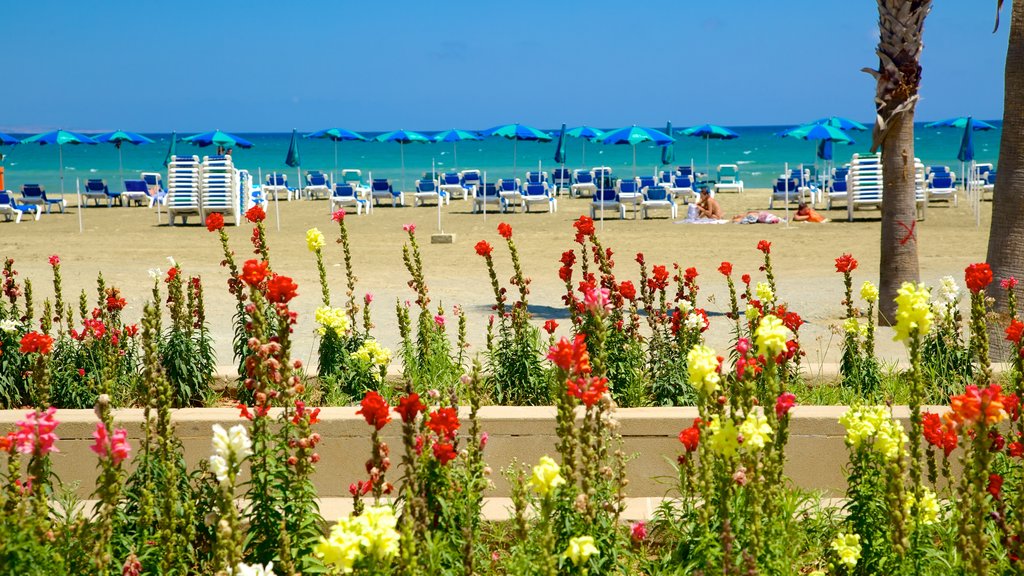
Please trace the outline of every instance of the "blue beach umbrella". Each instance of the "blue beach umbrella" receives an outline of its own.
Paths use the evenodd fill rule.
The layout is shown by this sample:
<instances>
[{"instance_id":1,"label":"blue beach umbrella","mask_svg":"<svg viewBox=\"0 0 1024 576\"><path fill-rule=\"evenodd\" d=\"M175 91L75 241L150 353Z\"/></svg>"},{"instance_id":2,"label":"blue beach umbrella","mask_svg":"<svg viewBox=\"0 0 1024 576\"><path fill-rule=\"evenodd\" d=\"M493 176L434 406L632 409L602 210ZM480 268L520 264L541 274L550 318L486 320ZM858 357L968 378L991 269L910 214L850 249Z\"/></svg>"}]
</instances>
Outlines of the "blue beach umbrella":
<instances>
[{"instance_id":1,"label":"blue beach umbrella","mask_svg":"<svg viewBox=\"0 0 1024 576\"><path fill-rule=\"evenodd\" d=\"M974 120L971 116L961 116L933 122L925 124L925 128L936 128L947 127L960 129L964 130L961 140L961 145L956 158L961 161L961 172L962 182L967 182L964 165L974 160L973 136L973 131L984 131L995 130L996 126L986 122L978 120Z\"/></svg>"},{"instance_id":2,"label":"blue beach umbrella","mask_svg":"<svg viewBox=\"0 0 1024 576\"><path fill-rule=\"evenodd\" d=\"M565 147L566 125L563 123L561 127L554 157L554 162L560 164L564 165L566 160Z\"/></svg>"},{"instance_id":3,"label":"blue beach umbrella","mask_svg":"<svg viewBox=\"0 0 1024 576\"><path fill-rule=\"evenodd\" d=\"M249 141L241 137L218 130L198 134L184 138L181 140L201 147L205 147L215 145L219 148L232 148L237 147L245 149L252 148L253 144Z\"/></svg>"},{"instance_id":4,"label":"blue beach umbrella","mask_svg":"<svg viewBox=\"0 0 1024 576\"><path fill-rule=\"evenodd\" d=\"M585 166L585 160L586 142L589 141L593 142L604 134L604 131L584 125L570 129L566 133L570 136L584 140L583 141L582 156L581 163Z\"/></svg>"},{"instance_id":5,"label":"blue beach umbrella","mask_svg":"<svg viewBox=\"0 0 1024 576\"><path fill-rule=\"evenodd\" d=\"M974 161L974 155L973 138L972 134L973 130L973 120L968 117L964 130L959 151L957 157L960 161L965 163Z\"/></svg>"},{"instance_id":6,"label":"blue beach umbrella","mask_svg":"<svg viewBox=\"0 0 1024 576\"><path fill-rule=\"evenodd\" d=\"M61 190L61 194L64 195L64 172L62 152L62 148L64 144L81 145L79 144L94 145L98 144L95 140L86 135L64 130L58 130L35 135L22 140L22 144L37 143L41 145L54 144L58 147L59 153L59 168Z\"/></svg>"},{"instance_id":7,"label":"blue beach umbrella","mask_svg":"<svg viewBox=\"0 0 1024 576\"><path fill-rule=\"evenodd\" d=\"M20 140L12 136L0 132L0 146L11 146L19 144ZM0 166L2 166L4 161L4 154L0 153Z\"/></svg>"},{"instance_id":8,"label":"blue beach umbrella","mask_svg":"<svg viewBox=\"0 0 1024 576\"><path fill-rule=\"evenodd\" d=\"M662 146L661 163L663 165L670 165L675 162L674 143L670 143ZM667 122L665 134L672 136L672 122Z\"/></svg>"},{"instance_id":9,"label":"blue beach umbrella","mask_svg":"<svg viewBox=\"0 0 1024 576\"><path fill-rule=\"evenodd\" d=\"M816 154L818 158L824 160L828 161L833 159L833 151L832 140L821 140L818 145Z\"/></svg>"},{"instance_id":10,"label":"blue beach umbrella","mask_svg":"<svg viewBox=\"0 0 1024 576\"><path fill-rule=\"evenodd\" d=\"M836 116L829 116L831 117L821 118L813 121L808 124L817 124L829 126L834 128L838 128L845 131L851 130L856 131L866 131L867 127L860 123L847 118Z\"/></svg>"},{"instance_id":11,"label":"blue beach umbrella","mask_svg":"<svg viewBox=\"0 0 1024 576\"><path fill-rule=\"evenodd\" d=\"M434 142L443 143L453 143L453 160L456 171L458 169L457 152L457 143L461 141L476 140L482 140L481 136L471 131L454 129L450 129L437 134L432 138Z\"/></svg>"},{"instance_id":12,"label":"blue beach umbrella","mask_svg":"<svg viewBox=\"0 0 1024 576\"><path fill-rule=\"evenodd\" d=\"M607 132L598 139L604 144L623 145L628 145L632 146L633 158L633 175L636 176L636 145L643 142L652 142L657 145L661 146L670 144L674 142L674 138L658 130L634 125L633 126L619 129Z\"/></svg>"},{"instance_id":13,"label":"blue beach umbrella","mask_svg":"<svg viewBox=\"0 0 1024 576\"><path fill-rule=\"evenodd\" d=\"M516 123L498 126L482 131L480 135L487 136L498 136L513 140L514 144L513 161L513 178L517 170L517 147L518 141L537 141L544 142L551 141L553 137L545 132L536 128L526 125Z\"/></svg>"},{"instance_id":14,"label":"blue beach umbrella","mask_svg":"<svg viewBox=\"0 0 1024 576\"><path fill-rule=\"evenodd\" d=\"M710 139L731 139L738 138L739 134L725 127L711 124L704 124L688 128L682 131L682 134L687 136L704 138L706 142L706 163L708 174L710 174L710 166L709 143Z\"/></svg>"},{"instance_id":15,"label":"blue beach umbrella","mask_svg":"<svg viewBox=\"0 0 1024 576\"><path fill-rule=\"evenodd\" d=\"M97 142L114 144L118 151L119 159L119 176L123 185L124 181L123 174L123 156L122 145L125 143L136 145L154 143L152 139L137 133L119 130L111 132L105 133L93 137Z\"/></svg>"},{"instance_id":16,"label":"blue beach umbrella","mask_svg":"<svg viewBox=\"0 0 1024 576\"><path fill-rule=\"evenodd\" d=\"M366 137L356 132L342 128L327 128L305 135L304 138L325 139L331 140L334 144L334 156L335 172L338 172L338 141L368 141Z\"/></svg>"},{"instance_id":17,"label":"blue beach umbrella","mask_svg":"<svg viewBox=\"0 0 1024 576\"><path fill-rule=\"evenodd\" d=\"M855 143L854 141L840 129L826 125L820 124L811 124L809 125L803 125L778 133L782 137L788 137L806 140L824 140L849 144Z\"/></svg>"},{"instance_id":18,"label":"blue beach umbrella","mask_svg":"<svg viewBox=\"0 0 1024 576\"><path fill-rule=\"evenodd\" d=\"M418 132L405 130L396 130L379 135L373 139L378 142L395 142L400 143L402 179L402 186L405 187L404 146L409 143L414 142L426 143L431 141L428 137Z\"/></svg>"},{"instance_id":19,"label":"blue beach umbrella","mask_svg":"<svg viewBox=\"0 0 1024 576\"><path fill-rule=\"evenodd\" d=\"M301 161L298 148L297 139L297 132L294 128L288 151L286 155L285 164L290 167L295 168L299 168L301 165Z\"/></svg>"}]
</instances>

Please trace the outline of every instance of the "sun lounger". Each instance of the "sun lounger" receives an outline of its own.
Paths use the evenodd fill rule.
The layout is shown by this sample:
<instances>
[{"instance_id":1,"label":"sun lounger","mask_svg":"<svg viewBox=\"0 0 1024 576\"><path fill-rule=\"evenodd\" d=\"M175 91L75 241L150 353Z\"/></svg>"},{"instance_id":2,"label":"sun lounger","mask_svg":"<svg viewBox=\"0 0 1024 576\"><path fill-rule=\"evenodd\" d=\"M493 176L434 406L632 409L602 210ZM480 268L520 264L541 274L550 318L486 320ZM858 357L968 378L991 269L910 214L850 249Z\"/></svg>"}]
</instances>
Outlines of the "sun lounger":
<instances>
[{"instance_id":1,"label":"sun lounger","mask_svg":"<svg viewBox=\"0 0 1024 576\"><path fill-rule=\"evenodd\" d=\"M929 201L952 201L955 207L958 205L957 191L955 181L955 176L951 173L947 171L932 171L927 176L927 188Z\"/></svg>"},{"instance_id":2,"label":"sun lounger","mask_svg":"<svg viewBox=\"0 0 1024 576\"><path fill-rule=\"evenodd\" d=\"M13 217L16 223L20 223L25 212L34 214L34 219L38 221L42 213L42 206L37 204L19 204L15 202L12 192L6 191L0 191L0 215L3 215L6 221L10 221Z\"/></svg>"},{"instance_id":3,"label":"sun lounger","mask_svg":"<svg viewBox=\"0 0 1024 576\"><path fill-rule=\"evenodd\" d=\"M551 193L547 183L537 182L525 184L523 191L522 200L526 212L530 211L531 206L536 205L546 205L548 213L557 211L557 200Z\"/></svg>"},{"instance_id":4,"label":"sun lounger","mask_svg":"<svg viewBox=\"0 0 1024 576\"><path fill-rule=\"evenodd\" d=\"M414 206L422 206L430 201L439 202L444 204L447 199L447 194L441 189L437 180L429 179L422 179L417 181L416 186L416 191L414 194Z\"/></svg>"},{"instance_id":5,"label":"sun lounger","mask_svg":"<svg viewBox=\"0 0 1024 576\"><path fill-rule=\"evenodd\" d=\"M471 189L463 184L463 180L458 173L446 173L442 175L440 186L441 191L447 195L449 204L451 199L457 197L461 199L468 199L471 194Z\"/></svg>"},{"instance_id":6,"label":"sun lounger","mask_svg":"<svg viewBox=\"0 0 1024 576\"><path fill-rule=\"evenodd\" d=\"M130 206L133 202L138 206L145 204L150 204L149 188L144 180L129 179L124 181L124 190L122 194L125 199L127 205Z\"/></svg>"},{"instance_id":7,"label":"sun lounger","mask_svg":"<svg viewBox=\"0 0 1024 576\"><path fill-rule=\"evenodd\" d=\"M526 179L525 183L548 183L548 173L546 172L528 171L526 174Z\"/></svg>"},{"instance_id":8,"label":"sun lounger","mask_svg":"<svg viewBox=\"0 0 1024 576\"><path fill-rule=\"evenodd\" d=\"M573 178L574 182L570 187L570 195L577 198L585 194L592 196L597 192L597 186L594 179L594 175L591 171L579 169L573 172Z\"/></svg>"},{"instance_id":9,"label":"sun lounger","mask_svg":"<svg viewBox=\"0 0 1024 576\"><path fill-rule=\"evenodd\" d=\"M262 187L264 197L268 199L278 200L281 194L285 195L286 202L292 200L293 190L287 186L287 175L282 173L272 173L267 174L265 182Z\"/></svg>"},{"instance_id":10,"label":"sun lounger","mask_svg":"<svg viewBox=\"0 0 1024 576\"><path fill-rule=\"evenodd\" d=\"M201 167L200 207L200 215L203 220L211 213L219 213L234 219L236 226L241 224L238 177L230 155L215 155L204 157Z\"/></svg>"},{"instance_id":11,"label":"sun lounger","mask_svg":"<svg viewBox=\"0 0 1024 576\"><path fill-rule=\"evenodd\" d=\"M45 207L47 214L49 214L53 206L57 206L60 212L63 213L67 202L63 198L57 199L51 199L47 197L44 186L36 184L23 184L21 192L22 196L21 200L23 204Z\"/></svg>"},{"instance_id":12,"label":"sun lounger","mask_svg":"<svg viewBox=\"0 0 1024 576\"><path fill-rule=\"evenodd\" d=\"M985 173L981 190L981 198L984 199L984 194L993 194L996 181L997 171L991 170Z\"/></svg>"},{"instance_id":13,"label":"sun lounger","mask_svg":"<svg viewBox=\"0 0 1024 576\"><path fill-rule=\"evenodd\" d=\"M635 179L619 179L616 183L616 190L620 201L624 209L628 207L632 210L634 219L636 217L643 199L643 195L641 191L640 186Z\"/></svg>"},{"instance_id":14,"label":"sun lounger","mask_svg":"<svg viewBox=\"0 0 1024 576\"><path fill-rule=\"evenodd\" d=\"M200 216L200 166L199 159L196 155L188 156L174 156L168 167L168 189L165 203L167 207L170 226L175 225L175 220L180 217L183 224L187 224L188 217L192 215Z\"/></svg>"},{"instance_id":15,"label":"sun lounger","mask_svg":"<svg viewBox=\"0 0 1024 576\"><path fill-rule=\"evenodd\" d=\"M470 190L470 194L473 195L480 189L482 181L482 177L479 170L472 169L462 170L460 174L464 186Z\"/></svg>"},{"instance_id":16,"label":"sun lounger","mask_svg":"<svg viewBox=\"0 0 1024 576\"><path fill-rule=\"evenodd\" d=\"M790 177L791 178L779 178L773 185L773 189L769 204L769 210L774 209L774 203L778 201L791 203L806 202L810 188L801 185L798 179Z\"/></svg>"},{"instance_id":17,"label":"sun lounger","mask_svg":"<svg viewBox=\"0 0 1024 576\"><path fill-rule=\"evenodd\" d=\"M500 194L505 202L506 212L510 209L514 210L517 206L522 207L522 201L521 182L519 179L503 178L499 183L499 188Z\"/></svg>"},{"instance_id":18,"label":"sun lounger","mask_svg":"<svg viewBox=\"0 0 1024 576\"><path fill-rule=\"evenodd\" d=\"M388 179L373 179L370 192L371 198L375 205L379 206L382 200L390 200L392 207L399 205L404 206L404 193L400 191L396 191L390 183Z\"/></svg>"},{"instance_id":19,"label":"sun lounger","mask_svg":"<svg viewBox=\"0 0 1024 576\"><path fill-rule=\"evenodd\" d=\"M346 183L336 184L333 193L330 198L331 208L332 213L339 208L343 208L347 206L355 207L358 215L365 209L368 214L371 210L372 205L369 200L364 198L360 198L354 187L350 184Z\"/></svg>"},{"instance_id":20,"label":"sun lounger","mask_svg":"<svg viewBox=\"0 0 1024 576\"><path fill-rule=\"evenodd\" d=\"M142 172L139 177L146 182L148 190L147 191L149 198L149 206L151 209L156 202L160 202L162 205L166 203L166 190L163 183L162 174L155 172Z\"/></svg>"},{"instance_id":21,"label":"sun lounger","mask_svg":"<svg viewBox=\"0 0 1024 576\"><path fill-rule=\"evenodd\" d=\"M600 209L602 218L605 210L618 210L620 220L625 218L625 208L619 200L618 193L613 189L600 189L595 195L590 207L590 214L592 219L598 218L596 212Z\"/></svg>"},{"instance_id":22,"label":"sun lounger","mask_svg":"<svg viewBox=\"0 0 1024 576\"><path fill-rule=\"evenodd\" d=\"M480 188L478 193L473 197L473 213L477 213L483 211L489 205L493 205L501 212L505 212L507 207L506 201L502 197L498 185L492 182L488 182Z\"/></svg>"},{"instance_id":23,"label":"sun lounger","mask_svg":"<svg viewBox=\"0 0 1024 576\"><path fill-rule=\"evenodd\" d=\"M108 207L112 207L115 201L119 206L123 206L123 200L121 196L121 191L111 191L105 180L101 179L88 179L82 193L83 199L83 207L87 206L89 200L93 200L95 206L100 206L102 201Z\"/></svg>"},{"instance_id":24,"label":"sun lounger","mask_svg":"<svg viewBox=\"0 0 1024 576\"><path fill-rule=\"evenodd\" d=\"M691 195L695 200L698 195L694 187L694 179L689 175L674 176L671 186L669 190L676 199L682 199L684 204ZM711 197L714 197L714 192L712 189L710 192Z\"/></svg>"},{"instance_id":25,"label":"sun lounger","mask_svg":"<svg viewBox=\"0 0 1024 576\"><path fill-rule=\"evenodd\" d=\"M678 213L677 206L673 200L672 195L667 189L661 186L649 186L644 189L643 196L643 200L641 204L641 217L646 220L649 216L649 211L655 209L668 209L673 220L677 219Z\"/></svg>"},{"instance_id":26,"label":"sun lounger","mask_svg":"<svg viewBox=\"0 0 1024 576\"><path fill-rule=\"evenodd\" d=\"M849 184L848 200L847 204L848 220L852 221L855 209L863 207L874 207L881 208L884 186L881 159L879 154L854 154L851 163L848 180ZM924 174L924 167L920 160L915 158L915 195L919 218L923 218L928 196Z\"/></svg>"},{"instance_id":27,"label":"sun lounger","mask_svg":"<svg viewBox=\"0 0 1024 576\"><path fill-rule=\"evenodd\" d=\"M554 188L552 192L554 196L558 196L569 191L570 191L572 183L572 172L566 168L555 168L552 172L552 184Z\"/></svg>"},{"instance_id":28,"label":"sun lounger","mask_svg":"<svg viewBox=\"0 0 1024 576\"><path fill-rule=\"evenodd\" d=\"M835 201L848 201L848 180L849 168L835 168L827 194L827 209L831 210L832 206Z\"/></svg>"},{"instance_id":29,"label":"sun lounger","mask_svg":"<svg viewBox=\"0 0 1024 576\"><path fill-rule=\"evenodd\" d=\"M323 199L328 197L331 193L329 176L319 171L310 171L306 173L306 185L302 191L305 197L311 199Z\"/></svg>"},{"instance_id":30,"label":"sun lounger","mask_svg":"<svg viewBox=\"0 0 1024 576\"><path fill-rule=\"evenodd\" d=\"M745 190L743 182L740 178L738 165L732 164L723 164L718 167L718 180L714 187L716 192L734 192L741 193Z\"/></svg>"},{"instance_id":31,"label":"sun lounger","mask_svg":"<svg viewBox=\"0 0 1024 576\"><path fill-rule=\"evenodd\" d=\"M343 169L340 176L341 182L352 186L357 196L364 199L369 199L370 191L370 187L362 178L362 172L358 169Z\"/></svg>"}]
</instances>

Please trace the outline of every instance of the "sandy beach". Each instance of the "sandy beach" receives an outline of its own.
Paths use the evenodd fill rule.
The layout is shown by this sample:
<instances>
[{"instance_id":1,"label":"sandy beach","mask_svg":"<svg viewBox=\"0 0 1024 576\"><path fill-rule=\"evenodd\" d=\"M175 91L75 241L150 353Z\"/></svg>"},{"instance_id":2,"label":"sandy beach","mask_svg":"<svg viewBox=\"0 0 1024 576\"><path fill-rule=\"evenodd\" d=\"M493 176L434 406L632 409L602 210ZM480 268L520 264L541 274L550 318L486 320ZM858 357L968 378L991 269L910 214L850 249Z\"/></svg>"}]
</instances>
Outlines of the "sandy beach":
<instances>
[{"instance_id":1,"label":"sandy beach","mask_svg":"<svg viewBox=\"0 0 1024 576\"><path fill-rule=\"evenodd\" d=\"M823 213L837 221L822 224L762 225L689 225L661 218L644 221L609 219L597 226L602 243L614 251L618 278L638 281L639 271L633 257L642 250L649 264L678 264L698 268L702 302L712 317L708 339L713 348L726 346L729 324L720 314L728 307L726 286L716 269L723 259L733 263L735 276L748 272L757 280L761 254L754 248L759 239L770 240L780 296L807 321L801 332L810 371L819 363L838 361L841 341L832 331L841 312L842 282L833 265L834 257L849 251L861 262L854 281L877 280L879 256L879 211L859 210L853 223L846 223L846 208ZM571 221L587 211L589 200L560 198L558 213L470 214L470 202L457 200L442 209L444 231L456 234L455 244L430 244L429 235L437 230L436 207L376 208L372 214L347 217L359 293L373 293L374 334L388 347L394 348L399 340L394 303L412 298L402 260L403 224L416 224L433 305L461 305L468 315L469 340L474 352L481 352L492 298L484 263L472 250L480 238L494 243L499 276L504 281L512 273L508 253L495 229L500 221L511 223L526 274L532 278L530 304L538 323L553 317L569 329L557 271L560 252L573 247ZM39 309L43 298L53 296L47 256L57 253L61 257L66 299L76 303L83 288L94 302L96 273L101 272L109 285L119 286L128 302L125 318L136 320L153 284L147 270L167 267L170 256L180 263L187 274L201 276L206 286L207 310L220 365L232 364L230 346L233 299L227 292L219 242L194 217L188 226L157 225L156 212L141 208L88 208L83 212L84 232L79 234L78 208L70 207L66 214L43 215L42 220L0 224L4 257L13 257L22 278L32 278ZM330 240L325 254L334 303L340 306L345 290L340 247L330 242L338 236L325 201L280 202L280 223L271 203L267 223L274 270L294 277L301 289L293 305L300 315L296 331L295 356L315 361L314 310L320 298L315 262L304 241L306 229L317 226ZM977 228L968 202L961 200L959 208L934 203L918 227L922 281L933 284L945 274L961 279L966 264L984 259L991 203L983 203L981 225ZM749 190L743 194L718 195L727 216L768 206L768 190ZM250 226L229 227L232 245L240 262L251 255ZM891 342L891 333L884 330L878 339L879 355L890 360L903 357L902 345Z\"/></svg>"}]
</instances>

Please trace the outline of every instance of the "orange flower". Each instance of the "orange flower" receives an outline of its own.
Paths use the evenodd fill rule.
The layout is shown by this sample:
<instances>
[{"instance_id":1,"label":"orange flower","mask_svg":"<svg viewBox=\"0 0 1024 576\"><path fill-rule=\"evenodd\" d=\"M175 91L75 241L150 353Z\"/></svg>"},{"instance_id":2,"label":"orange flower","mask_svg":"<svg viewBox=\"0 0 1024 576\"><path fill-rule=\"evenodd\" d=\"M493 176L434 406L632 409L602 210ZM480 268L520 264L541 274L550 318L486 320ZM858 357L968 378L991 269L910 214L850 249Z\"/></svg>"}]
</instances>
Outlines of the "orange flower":
<instances>
[{"instance_id":1,"label":"orange flower","mask_svg":"<svg viewBox=\"0 0 1024 576\"><path fill-rule=\"evenodd\" d=\"M964 394L952 396L950 400L951 413L947 419L958 425L977 423L983 417L986 425L996 424L1006 418L1001 390L1001 385L993 384L983 390L974 385L967 386Z\"/></svg>"}]
</instances>

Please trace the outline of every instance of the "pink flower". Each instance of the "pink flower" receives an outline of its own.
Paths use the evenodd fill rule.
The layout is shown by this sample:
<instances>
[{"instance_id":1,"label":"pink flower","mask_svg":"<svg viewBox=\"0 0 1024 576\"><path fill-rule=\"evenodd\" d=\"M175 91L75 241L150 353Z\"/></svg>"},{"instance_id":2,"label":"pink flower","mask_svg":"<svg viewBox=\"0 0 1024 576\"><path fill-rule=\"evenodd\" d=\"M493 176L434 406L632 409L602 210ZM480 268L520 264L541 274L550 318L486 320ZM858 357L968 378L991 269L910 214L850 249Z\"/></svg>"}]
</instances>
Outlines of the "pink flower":
<instances>
[{"instance_id":1,"label":"pink flower","mask_svg":"<svg viewBox=\"0 0 1024 576\"><path fill-rule=\"evenodd\" d=\"M403 225L403 231L407 232L412 235L415 231L415 224L411 223Z\"/></svg>"},{"instance_id":2,"label":"pink flower","mask_svg":"<svg viewBox=\"0 0 1024 576\"><path fill-rule=\"evenodd\" d=\"M366 293L364 297L364 303L368 305L373 302L374 296L370 293Z\"/></svg>"},{"instance_id":3,"label":"pink flower","mask_svg":"<svg viewBox=\"0 0 1024 576\"><path fill-rule=\"evenodd\" d=\"M60 259L58 255L55 254L50 256L48 260L50 265L54 267L58 266L60 263Z\"/></svg>"},{"instance_id":4,"label":"pink flower","mask_svg":"<svg viewBox=\"0 0 1024 576\"><path fill-rule=\"evenodd\" d=\"M93 434L95 443L89 448L102 459L109 455L113 464L118 465L130 456L131 447L127 437L127 431L122 428L115 430L112 436L108 434L107 428L103 422L97 422L96 429Z\"/></svg>"},{"instance_id":5,"label":"pink flower","mask_svg":"<svg viewBox=\"0 0 1024 576\"><path fill-rule=\"evenodd\" d=\"M785 392L778 396L775 406L775 411L778 419L782 419L792 408L795 404L795 395L789 392Z\"/></svg>"},{"instance_id":6,"label":"pink flower","mask_svg":"<svg viewBox=\"0 0 1024 576\"><path fill-rule=\"evenodd\" d=\"M344 209L340 209L332 213L331 218L335 222L342 222L346 214Z\"/></svg>"},{"instance_id":7,"label":"pink flower","mask_svg":"<svg viewBox=\"0 0 1024 576\"><path fill-rule=\"evenodd\" d=\"M646 539L647 535L646 525L644 521L638 521L631 525L630 530L631 538L634 542L638 543L642 542Z\"/></svg>"},{"instance_id":8,"label":"pink flower","mask_svg":"<svg viewBox=\"0 0 1024 576\"><path fill-rule=\"evenodd\" d=\"M15 441L18 451L23 454L35 454L40 456L59 451L54 445L58 438L54 432L59 423L54 417L57 408L51 407L44 412L35 411L28 414L24 420L16 422L18 428L15 433Z\"/></svg>"},{"instance_id":9,"label":"pink flower","mask_svg":"<svg viewBox=\"0 0 1024 576\"><path fill-rule=\"evenodd\" d=\"M597 314L601 314L609 310L611 306L609 300L609 289L605 288L599 288L595 286L591 286L584 292L584 304L587 309Z\"/></svg>"},{"instance_id":10,"label":"pink flower","mask_svg":"<svg viewBox=\"0 0 1024 576\"><path fill-rule=\"evenodd\" d=\"M435 315L434 319L435 323L438 327L444 327L445 325L445 317L441 315Z\"/></svg>"},{"instance_id":11,"label":"pink flower","mask_svg":"<svg viewBox=\"0 0 1024 576\"><path fill-rule=\"evenodd\" d=\"M483 450L485 448L489 438L489 434L486 431L481 434L480 441L480 450Z\"/></svg>"},{"instance_id":12,"label":"pink flower","mask_svg":"<svg viewBox=\"0 0 1024 576\"><path fill-rule=\"evenodd\" d=\"M1018 281L1015 277L1011 276L1012 277L1006 278L1001 280L1000 284L1002 289L1007 290L1014 288L1018 285Z\"/></svg>"}]
</instances>

